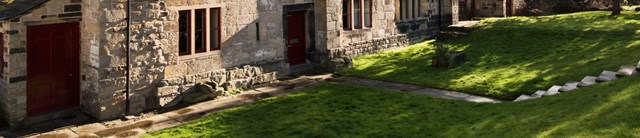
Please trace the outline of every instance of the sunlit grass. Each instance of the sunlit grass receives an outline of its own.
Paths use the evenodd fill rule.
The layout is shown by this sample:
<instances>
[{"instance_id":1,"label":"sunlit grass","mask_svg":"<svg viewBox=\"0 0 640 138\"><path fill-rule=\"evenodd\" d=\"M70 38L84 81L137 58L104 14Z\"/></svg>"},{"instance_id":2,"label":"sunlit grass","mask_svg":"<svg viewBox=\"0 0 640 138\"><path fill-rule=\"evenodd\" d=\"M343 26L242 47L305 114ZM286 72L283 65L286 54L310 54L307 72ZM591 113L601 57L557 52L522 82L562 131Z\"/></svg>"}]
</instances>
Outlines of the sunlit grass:
<instances>
[{"instance_id":1,"label":"sunlit grass","mask_svg":"<svg viewBox=\"0 0 640 138\"><path fill-rule=\"evenodd\" d=\"M590 87L552 97L515 103L491 104L482 104L442 99L396 91L391 91L334 83L321 84L291 95L264 100L252 105L222 111L207 117L176 128L153 133L146 137L640 137L640 115L640 79L636 76Z\"/></svg>"},{"instance_id":2,"label":"sunlit grass","mask_svg":"<svg viewBox=\"0 0 640 138\"><path fill-rule=\"evenodd\" d=\"M482 28L472 32L470 36L461 39L445 41L441 43L468 53L468 62L458 68L449 70L430 67L433 50L432 41L417 44L405 49L359 57L354 60L355 66L338 72L344 75L427 86L436 88L447 89L504 99L511 100L522 94L530 94L538 90L545 90L554 85L562 85L567 82L581 80L584 76L597 75L604 70L611 70L616 71L622 65L635 65L640 59L640 27L640 12L625 12L619 16L609 16L610 12L601 11L537 17L516 17L504 19L492 18L481 21Z\"/></svg>"}]
</instances>

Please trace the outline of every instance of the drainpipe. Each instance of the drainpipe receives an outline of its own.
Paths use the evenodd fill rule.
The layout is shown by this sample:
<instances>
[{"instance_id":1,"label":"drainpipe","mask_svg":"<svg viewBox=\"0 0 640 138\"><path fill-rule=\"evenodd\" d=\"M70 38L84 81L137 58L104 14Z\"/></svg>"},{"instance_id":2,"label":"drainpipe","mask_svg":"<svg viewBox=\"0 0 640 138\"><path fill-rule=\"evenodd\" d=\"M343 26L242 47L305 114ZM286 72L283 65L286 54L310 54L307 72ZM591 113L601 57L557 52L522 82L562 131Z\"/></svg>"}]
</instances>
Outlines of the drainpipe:
<instances>
[{"instance_id":1,"label":"drainpipe","mask_svg":"<svg viewBox=\"0 0 640 138\"><path fill-rule=\"evenodd\" d=\"M127 0L127 7L126 12L127 10L127 15L126 20L127 20L126 49L126 88L126 92L125 115L130 115L130 105L131 79L130 81L131 76L130 72L131 68L130 58L131 54L130 45L131 47L131 0Z\"/></svg>"}]
</instances>

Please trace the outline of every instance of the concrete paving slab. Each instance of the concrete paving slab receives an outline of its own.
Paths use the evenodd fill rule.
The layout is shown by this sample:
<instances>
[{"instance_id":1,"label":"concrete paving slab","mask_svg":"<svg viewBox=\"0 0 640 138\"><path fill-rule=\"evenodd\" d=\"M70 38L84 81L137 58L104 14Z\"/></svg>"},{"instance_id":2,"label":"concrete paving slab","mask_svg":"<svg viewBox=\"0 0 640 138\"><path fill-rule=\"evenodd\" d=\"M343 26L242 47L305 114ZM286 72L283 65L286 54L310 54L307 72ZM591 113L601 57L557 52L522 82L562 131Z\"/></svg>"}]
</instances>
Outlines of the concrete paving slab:
<instances>
[{"instance_id":1,"label":"concrete paving slab","mask_svg":"<svg viewBox=\"0 0 640 138\"><path fill-rule=\"evenodd\" d=\"M555 95L560 94L560 89L563 87L561 86L552 86L551 88L546 91L546 93L542 96L551 96Z\"/></svg>"},{"instance_id":2,"label":"concrete paving slab","mask_svg":"<svg viewBox=\"0 0 640 138\"><path fill-rule=\"evenodd\" d=\"M522 95L520 96L515 100L514 101L514 102L518 102L532 99L534 98L528 95Z\"/></svg>"},{"instance_id":3,"label":"concrete paving slab","mask_svg":"<svg viewBox=\"0 0 640 138\"><path fill-rule=\"evenodd\" d=\"M115 135L107 137L108 138L137 138L142 136L148 132L144 130L139 128L135 128L124 132L119 133Z\"/></svg>"},{"instance_id":4,"label":"concrete paving slab","mask_svg":"<svg viewBox=\"0 0 640 138\"><path fill-rule=\"evenodd\" d=\"M45 133L30 137L31 138L69 138L80 137L77 134L72 131L68 129L60 129L62 130L58 130Z\"/></svg>"},{"instance_id":5,"label":"concrete paving slab","mask_svg":"<svg viewBox=\"0 0 640 138\"><path fill-rule=\"evenodd\" d=\"M619 75L625 76L629 76L636 75L638 73L637 68L638 67L631 66L627 66L625 65L624 67L623 65L617 73Z\"/></svg>"},{"instance_id":6,"label":"concrete paving slab","mask_svg":"<svg viewBox=\"0 0 640 138\"><path fill-rule=\"evenodd\" d=\"M548 92L546 91L540 90L538 91L537 91L531 95L531 97L536 98L540 98L544 95L546 95L544 94Z\"/></svg>"},{"instance_id":7,"label":"concrete paving slab","mask_svg":"<svg viewBox=\"0 0 640 138\"><path fill-rule=\"evenodd\" d=\"M44 132L56 130L61 129L70 128L68 127L73 127L72 124L68 124L68 122L58 119L50 121L49 121L32 125L31 126L35 131L40 132Z\"/></svg>"},{"instance_id":8,"label":"concrete paving slab","mask_svg":"<svg viewBox=\"0 0 640 138\"><path fill-rule=\"evenodd\" d=\"M74 127L69 129L71 130L77 134L80 135L93 134L91 133L97 132L101 130L107 129L107 127L99 123L92 123L94 124L90 124Z\"/></svg>"},{"instance_id":9,"label":"concrete paving slab","mask_svg":"<svg viewBox=\"0 0 640 138\"><path fill-rule=\"evenodd\" d=\"M581 83L577 82L570 82L568 83L567 83L563 86L562 87L560 90L560 91L565 92L574 91L572 90L578 89L578 85Z\"/></svg>"},{"instance_id":10,"label":"concrete paving slab","mask_svg":"<svg viewBox=\"0 0 640 138\"><path fill-rule=\"evenodd\" d=\"M180 125L182 123L168 117L161 115L157 115L140 121L135 121L138 122L143 122L152 121L152 123L151 125L147 127L148 126L137 127L140 128L141 128L147 131L155 131L173 127Z\"/></svg>"},{"instance_id":11,"label":"concrete paving slab","mask_svg":"<svg viewBox=\"0 0 640 138\"><path fill-rule=\"evenodd\" d=\"M578 86L582 87L586 87L594 85L598 83L597 81L597 77L590 76L586 76L583 80L582 79Z\"/></svg>"},{"instance_id":12,"label":"concrete paving slab","mask_svg":"<svg viewBox=\"0 0 640 138\"><path fill-rule=\"evenodd\" d=\"M597 81L605 82L614 80L618 79L617 74L617 72L607 71L603 71L601 75L599 77L598 75Z\"/></svg>"}]
</instances>

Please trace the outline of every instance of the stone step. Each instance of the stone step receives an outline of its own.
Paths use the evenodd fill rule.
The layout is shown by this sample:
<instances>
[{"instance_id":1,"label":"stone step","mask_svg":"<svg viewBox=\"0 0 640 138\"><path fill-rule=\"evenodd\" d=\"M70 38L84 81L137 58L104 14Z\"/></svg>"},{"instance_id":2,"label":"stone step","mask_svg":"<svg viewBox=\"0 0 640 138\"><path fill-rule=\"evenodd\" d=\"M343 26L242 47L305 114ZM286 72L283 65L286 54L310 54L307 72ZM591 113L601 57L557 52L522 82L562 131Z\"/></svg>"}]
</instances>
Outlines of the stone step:
<instances>
[{"instance_id":1,"label":"stone step","mask_svg":"<svg viewBox=\"0 0 640 138\"><path fill-rule=\"evenodd\" d=\"M574 91L572 90L578 89L578 87L580 83L578 82L568 82L570 83L566 83L560 90L560 91L565 92Z\"/></svg>"},{"instance_id":2,"label":"stone step","mask_svg":"<svg viewBox=\"0 0 640 138\"><path fill-rule=\"evenodd\" d=\"M616 72L610 71L603 71L601 75L599 77L598 75L597 81L605 82L614 80L618 79L617 74Z\"/></svg>"},{"instance_id":3,"label":"stone step","mask_svg":"<svg viewBox=\"0 0 640 138\"><path fill-rule=\"evenodd\" d=\"M531 95L531 97L536 98L540 98L545 95L546 92L547 94L547 91L544 91L540 90Z\"/></svg>"},{"instance_id":4,"label":"stone step","mask_svg":"<svg viewBox=\"0 0 640 138\"><path fill-rule=\"evenodd\" d=\"M527 100L534 99L534 98L528 95L523 95L519 96L516 100L513 101L516 102L523 101Z\"/></svg>"},{"instance_id":5,"label":"stone step","mask_svg":"<svg viewBox=\"0 0 640 138\"><path fill-rule=\"evenodd\" d=\"M583 80L582 79L578 86L583 87L585 87L597 84L598 83L597 81L597 77L590 76L586 76Z\"/></svg>"},{"instance_id":6,"label":"stone step","mask_svg":"<svg viewBox=\"0 0 640 138\"><path fill-rule=\"evenodd\" d=\"M550 96L560 94L560 89L563 87L561 86L554 86L550 88L543 96Z\"/></svg>"},{"instance_id":7,"label":"stone step","mask_svg":"<svg viewBox=\"0 0 640 138\"><path fill-rule=\"evenodd\" d=\"M621 66L620 70L616 73L619 75L623 76L627 76L636 75L638 73L637 68L638 67L623 65L625 66Z\"/></svg>"},{"instance_id":8,"label":"stone step","mask_svg":"<svg viewBox=\"0 0 640 138\"><path fill-rule=\"evenodd\" d=\"M640 61L636 67L638 69L640 69Z\"/></svg>"}]
</instances>

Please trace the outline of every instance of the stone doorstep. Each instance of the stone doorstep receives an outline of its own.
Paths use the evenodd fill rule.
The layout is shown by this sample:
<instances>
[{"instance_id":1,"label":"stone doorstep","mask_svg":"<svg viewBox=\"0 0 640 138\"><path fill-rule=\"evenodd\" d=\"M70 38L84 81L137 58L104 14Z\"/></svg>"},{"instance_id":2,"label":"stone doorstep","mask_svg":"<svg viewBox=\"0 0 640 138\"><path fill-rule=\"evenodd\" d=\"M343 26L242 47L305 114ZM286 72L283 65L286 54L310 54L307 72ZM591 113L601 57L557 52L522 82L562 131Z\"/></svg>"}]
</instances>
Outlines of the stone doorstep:
<instances>
[{"instance_id":1,"label":"stone doorstep","mask_svg":"<svg viewBox=\"0 0 640 138\"><path fill-rule=\"evenodd\" d=\"M583 80L582 79L578 86L582 87L586 87L597 84L598 83L597 81L597 77L590 76L586 76Z\"/></svg>"},{"instance_id":2,"label":"stone doorstep","mask_svg":"<svg viewBox=\"0 0 640 138\"><path fill-rule=\"evenodd\" d=\"M629 76L636 75L638 72L636 67L630 66L628 66L624 65L626 66L621 66L620 70L616 73L619 75L625 76Z\"/></svg>"}]
</instances>

